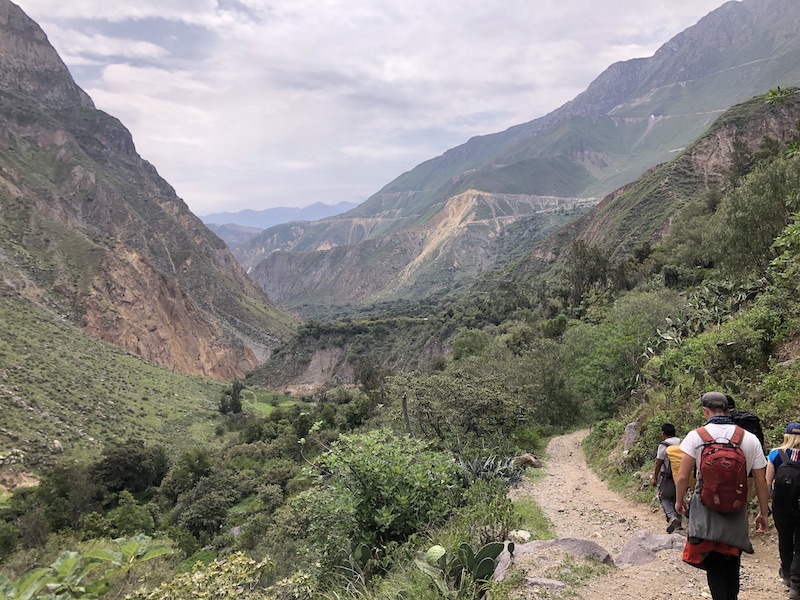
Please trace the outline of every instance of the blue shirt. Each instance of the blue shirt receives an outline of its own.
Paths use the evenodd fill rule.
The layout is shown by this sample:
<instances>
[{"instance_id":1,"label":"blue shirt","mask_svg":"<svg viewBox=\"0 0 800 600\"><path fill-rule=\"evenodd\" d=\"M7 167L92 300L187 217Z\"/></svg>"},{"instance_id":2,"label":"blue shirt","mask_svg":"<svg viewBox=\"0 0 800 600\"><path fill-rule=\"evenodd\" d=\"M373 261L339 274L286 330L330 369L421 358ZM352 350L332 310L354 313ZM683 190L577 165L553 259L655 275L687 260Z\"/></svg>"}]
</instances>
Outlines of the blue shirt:
<instances>
[{"instance_id":1,"label":"blue shirt","mask_svg":"<svg viewBox=\"0 0 800 600\"><path fill-rule=\"evenodd\" d=\"M776 470L782 463L778 448L774 448L776 449L771 450L768 456L768 459L773 465ZM785 450L788 456L791 460L796 461L800 460L800 448L791 448Z\"/></svg>"}]
</instances>

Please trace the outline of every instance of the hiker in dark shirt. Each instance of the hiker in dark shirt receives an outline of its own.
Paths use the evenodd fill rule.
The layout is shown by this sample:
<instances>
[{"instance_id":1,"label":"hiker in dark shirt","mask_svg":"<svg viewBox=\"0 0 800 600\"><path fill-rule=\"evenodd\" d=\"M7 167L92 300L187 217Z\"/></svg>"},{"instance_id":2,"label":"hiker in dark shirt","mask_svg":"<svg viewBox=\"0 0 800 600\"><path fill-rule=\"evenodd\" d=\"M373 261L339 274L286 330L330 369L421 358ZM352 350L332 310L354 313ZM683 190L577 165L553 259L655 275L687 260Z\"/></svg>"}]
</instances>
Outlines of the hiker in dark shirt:
<instances>
[{"instance_id":1,"label":"hiker in dark shirt","mask_svg":"<svg viewBox=\"0 0 800 600\"><path fill-rule=\"evenodd\" d=\"M682 517L675 511L676 490L671 466L666 450L668 446L679 445L681 440L676 434L675 426L670 423L664 423L661 428L662 432L662 440L659 444L656 456L656 462L652 478L651 484L658 487L658 496L668 524L666 529L666 533L672 533L677 529L682 529Z\"/></svg>"},{"instance_id":2,"label":"hiker in dark shirt","mask_svg":"<svg viewBox=\"0 0 800 600\"><path fill-rule=\"evenodd\" d=\"M788 424L785 430L783 443L769 453L766 474L767 487L772 491L774 486L779 489L773 491L772 500L773 518L778 535L778 543L781 566L780 573L785 585L790 589L789 600L800 600L800 510L797 503L796 492L792 490L791 478L798 473L797 468L792 468L788 474L788 483L777 471L785 461L794 462L800 461L800 423L794 422ZM776 482L776 474L780 475Z\"/></svg>"}]
</instances>

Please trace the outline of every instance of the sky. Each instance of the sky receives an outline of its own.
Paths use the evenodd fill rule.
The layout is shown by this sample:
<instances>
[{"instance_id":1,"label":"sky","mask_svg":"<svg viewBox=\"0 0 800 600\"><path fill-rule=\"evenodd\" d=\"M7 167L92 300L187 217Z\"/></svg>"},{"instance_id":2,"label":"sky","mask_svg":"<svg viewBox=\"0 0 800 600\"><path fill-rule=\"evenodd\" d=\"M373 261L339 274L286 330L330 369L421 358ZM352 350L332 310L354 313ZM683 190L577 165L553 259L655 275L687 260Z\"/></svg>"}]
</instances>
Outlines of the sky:
<instances>
[{"instance_id":1,"label":"sky","mask_svg":"<svg viewBox=\"0 0 800 600\"><path fill-rule=\"evenodd\" d=\"M14 0L45 32L76 80L99 108L116 117L131 131L139 154L153 164L195 214L362 201L406 171L476 136L498 132L545 115L576 96L613 62L651 55L665 42L723 4L722 0L139 0Z\"/></svg>"}]
</instances>

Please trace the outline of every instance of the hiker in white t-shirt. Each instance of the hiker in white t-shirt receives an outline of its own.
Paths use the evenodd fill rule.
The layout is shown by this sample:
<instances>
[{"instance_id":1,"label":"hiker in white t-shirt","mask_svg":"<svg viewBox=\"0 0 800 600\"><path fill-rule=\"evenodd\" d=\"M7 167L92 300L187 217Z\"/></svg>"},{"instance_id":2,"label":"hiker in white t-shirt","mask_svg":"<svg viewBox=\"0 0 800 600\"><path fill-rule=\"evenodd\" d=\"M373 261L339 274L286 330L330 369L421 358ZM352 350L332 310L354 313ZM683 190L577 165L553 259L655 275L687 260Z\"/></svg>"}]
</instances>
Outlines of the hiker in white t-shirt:
<instances>
[{"instance_id":1,"label":"hiker in white t-shirt","mask_svg":"<svg viewBox=\"0 0 800 600\"><path fill-rule=\"evenodd\" d=\"M746 505L732 512L719 512L701 501L702 479L701 455L706 444L697 431L693 430L686 435L680 447L684 454L676 481L676 511L680 514L687 514L685 495L690 475L697 463L698 467L696 490L692 497L689 513L687 539L682 558L684 562L705 570L709 587L713 600L734 600L738 599L741 558L741 552L754 552L749 537L749 525ZM767 461L757 436L738 427L727 413L728 403L724 394L717 392L707 392L700 398L704 415L707 421L704 427L714 442L728 442L734 438L737 428L743 432L739 447L744 455L746 473L751 473L759 504L759 513L756 519L756 533L764 532L768 527L768 512L769 496L765 477Z\"/></svg>"},{"instance_id":2,"label":"hiker in white t-shirt","mask_svg":"<svg viewBox=\"0 0 800 600\"><path fill-rule=\"evenodd\" d=\"M667 522L666 532L671 533L682 528L682 517L675 511L676 491L671 465L666 452L667 446L680 445L681 439L676 434L675 426L670 423L664 423L661 428L662 432L662 440L659 444L656 456L656 462L652 478L651 484L658 487L658 497L663 509Z\"/></svg>"}]
</instances>

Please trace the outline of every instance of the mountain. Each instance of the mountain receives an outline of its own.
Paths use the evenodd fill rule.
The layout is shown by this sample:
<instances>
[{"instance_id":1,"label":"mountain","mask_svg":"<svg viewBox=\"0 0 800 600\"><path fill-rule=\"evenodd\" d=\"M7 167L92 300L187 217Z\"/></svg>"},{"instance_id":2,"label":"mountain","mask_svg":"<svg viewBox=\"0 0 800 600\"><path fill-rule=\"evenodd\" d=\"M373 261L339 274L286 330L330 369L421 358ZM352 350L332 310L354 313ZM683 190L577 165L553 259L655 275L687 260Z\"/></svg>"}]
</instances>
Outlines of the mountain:
<instances>
[{"instance_id":1,"label":"mountain","mask_svg":"<svg viewBox=\"0 0 800 600\"><path fill-rule=\"evenodd\" d=\"M148 162L138 156L130 133L117 119L95 108L89 96L77 86L41 28L9 0L0 0L0 179L0 261L4 292L55 312L63 320L80 326L86 334L119 346L176 372L228 379L239 377L255 366L292 327L294 320L274 307L265 293L252 283L219 238L207 229Z\"/></svg>"},{"instance_id":2,"label":"mountain","mask_svg":"<svg viewBox=\"0 0 800 600\"><path fill-rule=\"evenodd\" d=\"M443 356L447 356L459 332L493 331L495 327L511 340L516 335L537 337L554 314L565 313L558 291L564 284L565 263L574 242L579 239L614 265L623 265L641 290L664 278L666 270L655 266L659 260L631 260L639 248L655 248L670 233L676 216L691 202L706 205L709 198L720 198L731 190L731 170L737 151L752 157L773 148L795 147L800 136L800 88L785 89L780 102L762 94L729 109L701 136L670 161L652 168L634 181L611 194L577 218L539 238L532 249L500 270L489 270L443 299L439 297L413 302L377 305L333 322L311 321L248 377L253 384L286 386L301 392L332 382L352 383L358 365L366 361L378 364L389 372L427 371ZM693 239L707 234L708 214L703 212L691 232ZM520 333L504 322L519 320ZM799 335L792 334L790 345L795 349ZM357 286L358 278L346 283ZM324 255L335 255L340 248Z\"/></svg>"},{"instance_id":3,"label":"mountain","mask_svg":"<svg viewBox=\"0 0 800 600\"><path fill-rule=\"evenodd\" d=\"M318 202L302 208L294 207L280 207L261 210L244 210L236 212L227 212L208 214L199 218L208 225L238 225L250 228L264 229L292 221L314 221L346 212L356 207L358 203L343 201L333 205Z\"/></svg>"},{"instance_id":4,"label":"mountain","mask_svg":"<svg viewBox=\"0 0 800 600\"><path fill-rule=\"evenodd\" d=\"M568 254L564 251L577 239L600 249L613 261L618 261L646 243L654 245L669 231L673 218L689 201L701 198L705 190L722 188L730 171L737 148L755 155L766 139L776 140L784 144L790 143L800 135L800 88L789 88L780 102L772 102L763 94L733 107L721 115L706 132L671 161L651 169L635 181L608 196L599 204L566 227L554 232L514 266L510 272L520 277L532 273L540 273Z\"/></svg>"},{"instance_id":5,"label":"mountain","mask_svg":"<svg viewBox=\"0 0 800 600\"><path fill-rule=\"evenodd\" d=\"M261 233L264 229L242 226L244 225L232 224L221 225L209 223L205 225L226 243L227 248L234 248L247 242Z\"/></svg>"},{"instance_id":6,"label":"mountain","mask_svg":"<svg viewBox=\"0 0 800 600\"><path fill-rule=\"evenodd\" d=\"M249 209L233 213L229 212L211 214L200 217L209 229L220 237L235 252L238 247L246 244L267 228L293 221L315 221L343 213L357 206L357 203L345 202L340 202L334 205L330 205L318 202L303 208L291 208L281 207L257 211Z\"/></svg>"},{"instance_id":7,"label":"mountain","mask_svg":"<svg viewBox=\"0 0 800 600\"><path fill-rule=\"evenodd\" d=\"M235 251L237 258L278 304L298 308L298 302L323 304L351 302L355 295L350 288L360 271L371 275L362 287L361 303L426 294L455 284L462 269L474 272L504 264L504 256L494 254L487 265L486 252L469 253L435 270L435 280L426 279L431 271L425 267L432 256L450 262L449 254L420 241L425 232L457 212L465 198L482 198L486 209L474 211L488 231L500 232L513 221L534 218L528 213L503 210L505 199L540 197L600 199L658 164L669 160L706 130L717 117L734 104L778 86L789 86L800 82L800 4L792 0L749 0L727 3L663 45L653 56L612 64L579 96L547 115L499 133L477 137L401 175L363 203L347 213L312 224L288 224L267 230ZM370 267L376 250L408 257L381 271ZM466 221L458 222L462 233L472 232ZM531 240L520 239L523 248L532 246ZM480 243L491 246L491 240L483 237ZM448 243L457 248L456 234Z\"/></svg>"}]
</instances>

